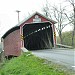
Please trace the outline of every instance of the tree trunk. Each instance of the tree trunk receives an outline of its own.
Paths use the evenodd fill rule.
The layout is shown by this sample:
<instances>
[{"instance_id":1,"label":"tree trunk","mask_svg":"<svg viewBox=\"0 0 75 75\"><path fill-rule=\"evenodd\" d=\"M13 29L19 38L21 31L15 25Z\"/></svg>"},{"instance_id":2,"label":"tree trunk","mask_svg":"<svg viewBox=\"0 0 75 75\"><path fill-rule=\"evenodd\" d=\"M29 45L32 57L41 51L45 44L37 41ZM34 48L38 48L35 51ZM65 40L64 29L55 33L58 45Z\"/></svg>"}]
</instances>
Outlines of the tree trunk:
<instances>
[{"instance_id":1,"label":"tree trunk","mask_svg":"<svg viewBox=\"0 0 75 75\"><path fill-rule=\"evenodd\" d=\"M62 42L62 34L60 30L59 34L60 40L60 44L64 44Z\"/></svg>"},{"instance_id":2,"label":"tree trunk","mask_svg":"<svg viewBox=\"0 0 75 75\"><path fill-rule=\"evenodd\" d=\"M74 48L74 33L75 33L73 29L72 36L72 45Z\"/></svg>"},{"instance_id":3,"label":"tree trunk","mask_svg":"<svg viewBox=\"0 0 75 75\"><path fill-rule=\"evenodd\" d=\"M75 43L74 42L75 30L75 5L74 8L74 27L72 35L72 45L74 48Z\"/></svg>"}]
</instances>

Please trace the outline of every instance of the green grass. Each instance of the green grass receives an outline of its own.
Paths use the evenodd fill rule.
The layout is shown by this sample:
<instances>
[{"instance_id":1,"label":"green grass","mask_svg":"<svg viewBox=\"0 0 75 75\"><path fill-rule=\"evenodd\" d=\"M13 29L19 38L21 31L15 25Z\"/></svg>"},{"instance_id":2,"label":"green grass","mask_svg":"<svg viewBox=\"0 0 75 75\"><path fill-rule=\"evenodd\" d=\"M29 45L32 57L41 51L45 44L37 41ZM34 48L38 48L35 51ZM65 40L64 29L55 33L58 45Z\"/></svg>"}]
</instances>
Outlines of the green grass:
<instances>
[{"instance_id":1,"label":"green grass","mask_svg":"<svg viewBox=\"0 0 75 75\"><path fill-rule=\"evenodd\" d=\"M13 58L5 63L1 69L0 71L0 75L73 75L71 74L67 74L69 73L61 69L55 64L53 64L53 63L43 59L37 57L33 55L29 52L28 52L26 53L25 53L18 57L17 58Z\"/></svg>"}]
</instances>

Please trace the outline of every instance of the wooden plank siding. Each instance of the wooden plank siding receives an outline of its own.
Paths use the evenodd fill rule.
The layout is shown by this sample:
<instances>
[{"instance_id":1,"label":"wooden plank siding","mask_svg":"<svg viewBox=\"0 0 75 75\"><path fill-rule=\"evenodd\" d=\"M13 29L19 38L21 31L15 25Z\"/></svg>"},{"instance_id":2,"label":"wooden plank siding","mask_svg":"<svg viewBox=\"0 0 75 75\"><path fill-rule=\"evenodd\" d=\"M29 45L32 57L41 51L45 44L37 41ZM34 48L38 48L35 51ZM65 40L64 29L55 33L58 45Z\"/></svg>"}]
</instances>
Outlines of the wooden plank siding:
<instances>
[{"instance_id":1,"label":"wooden plank siding","mask_svg":"<svg viewBox=\"0 0 75 75\"><path fill-rule=\"evenodd\" d=\"M21 44L20 33L20 29L17 30L12 32L4 39L4 55L7 56L9 55L18 56L21 54L21 50L20 47L21 49Z\"/></svg>"}]
</instances>

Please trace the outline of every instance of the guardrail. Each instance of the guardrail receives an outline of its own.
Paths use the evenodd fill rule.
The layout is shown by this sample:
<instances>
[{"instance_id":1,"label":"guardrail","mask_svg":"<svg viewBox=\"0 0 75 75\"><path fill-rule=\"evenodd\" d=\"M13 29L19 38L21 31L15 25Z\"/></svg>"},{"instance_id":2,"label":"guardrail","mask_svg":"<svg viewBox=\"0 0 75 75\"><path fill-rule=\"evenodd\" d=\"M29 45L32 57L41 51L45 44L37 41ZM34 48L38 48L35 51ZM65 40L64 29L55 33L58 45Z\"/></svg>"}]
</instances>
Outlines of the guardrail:
<instances>
[{"instance_id":1,"label":"guardrail","mask_svg":"<svg viewBox=\"0 0 75 75\"><path fill-rule=\"evenodd\" d=\"M72 49L74 47L70 46L61 44L56 44L56 47L63 48L68 48Z\"/></svg>"}]
</instances>

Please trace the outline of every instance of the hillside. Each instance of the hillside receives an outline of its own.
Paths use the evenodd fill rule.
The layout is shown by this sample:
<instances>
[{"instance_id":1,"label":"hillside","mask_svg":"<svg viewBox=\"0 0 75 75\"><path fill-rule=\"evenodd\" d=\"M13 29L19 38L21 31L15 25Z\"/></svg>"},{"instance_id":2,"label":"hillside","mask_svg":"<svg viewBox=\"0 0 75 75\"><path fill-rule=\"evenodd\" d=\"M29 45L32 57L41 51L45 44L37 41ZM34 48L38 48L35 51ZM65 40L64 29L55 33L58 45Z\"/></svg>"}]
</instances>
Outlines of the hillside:
<instances>
[{"instance_id":1,"label":"hillside","mask_svg":"<svg viewBox=\"0 0 75 75\"><path fill-rule=\"evenodd\" d=\"M49 61L42 59L39 58L33 55L29 52L22 54L21 56L16 58L12 58L11 60L5 61L7 62L2 65L4 67L1 68L0 75L71 75L73 74L68 74L68 72L62 68L60 68L60 66L56 64L54 64L50 61Z\"/></svg>"}]
</instances>

